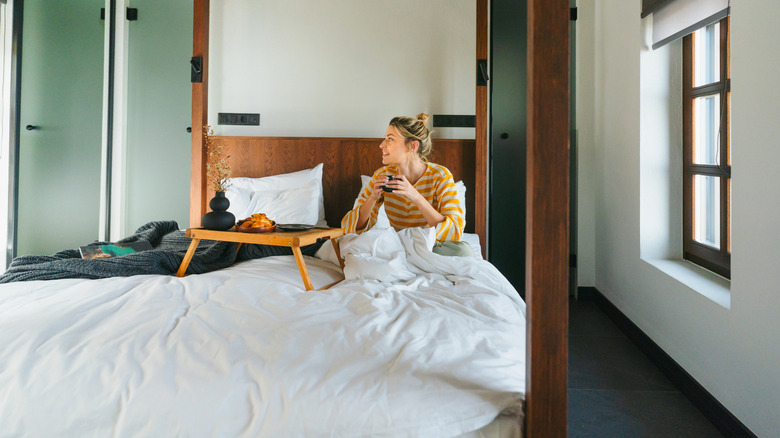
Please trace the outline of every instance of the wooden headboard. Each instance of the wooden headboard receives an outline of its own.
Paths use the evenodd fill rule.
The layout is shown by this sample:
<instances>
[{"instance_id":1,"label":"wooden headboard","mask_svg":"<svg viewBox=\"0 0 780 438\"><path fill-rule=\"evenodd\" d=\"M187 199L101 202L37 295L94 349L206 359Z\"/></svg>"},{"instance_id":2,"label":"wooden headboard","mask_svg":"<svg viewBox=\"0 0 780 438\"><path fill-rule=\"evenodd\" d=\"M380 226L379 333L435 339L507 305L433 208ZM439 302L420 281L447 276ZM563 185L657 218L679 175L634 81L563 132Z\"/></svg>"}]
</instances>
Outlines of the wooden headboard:
<instances>
[{"instance_id":1,"label":"wooden headboard","mask_svg":"<svg viewBox=\"0 0 780 438\"><path fill-rule=\"evenodd\" d=\"M382 166L379 145L382 139L356 138L274 137L240 137L218 136L213 138L215 143L223 144L231 166L233 177L262 177L307 169L323 162L323 186L326 220L331 227L339 227L343 216L351 209L361 187L360 175L372 175L375 170ZM462 180L466 187L466 232L484 235L484 230L474 230L474 212L486 206L475 206L475 193L479 188L475 188L475 140L443 139L434 139L430 161L446 166L453 174L455 181ZM205 179L198 181L193 180L192 195L201 194L200 199L192 199L192 221L206 214L208 201L213 197L213 192L204 187Z\"/></svg>"}]
</instances>

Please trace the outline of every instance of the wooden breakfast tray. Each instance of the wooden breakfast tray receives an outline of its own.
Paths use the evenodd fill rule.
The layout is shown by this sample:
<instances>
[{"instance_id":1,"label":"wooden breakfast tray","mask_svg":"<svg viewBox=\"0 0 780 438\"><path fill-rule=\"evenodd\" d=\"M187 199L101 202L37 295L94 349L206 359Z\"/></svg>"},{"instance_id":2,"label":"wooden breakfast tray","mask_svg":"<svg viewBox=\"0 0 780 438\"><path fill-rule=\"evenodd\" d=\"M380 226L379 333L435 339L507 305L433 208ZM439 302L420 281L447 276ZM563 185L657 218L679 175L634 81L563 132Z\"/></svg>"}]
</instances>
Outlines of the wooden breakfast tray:
<instances>
[{"instance_id":1,"label":"wooden breakfast tray","mask_svg":"<svg viewBox=\"0 0 780 438\"><path fill-rule=\"evenodd\" d=\"M183 277L201 240L226 241L231 242L291 247L297 263L306 290L313 290L313 288L300 247L312 244L323 239L330 240L339 259L340 265L343 271L344 264L341 258L338 243L336 239L344 234L343 228L314 228L303 231L276 231L265 233L251 233L237 232L232 229L227 231L217 231L200 228L191 228L186 230L185 235L193 240L177 272L177 277ZM321 289L327 289L331 284Z\"/></svg>"}]
</instances>

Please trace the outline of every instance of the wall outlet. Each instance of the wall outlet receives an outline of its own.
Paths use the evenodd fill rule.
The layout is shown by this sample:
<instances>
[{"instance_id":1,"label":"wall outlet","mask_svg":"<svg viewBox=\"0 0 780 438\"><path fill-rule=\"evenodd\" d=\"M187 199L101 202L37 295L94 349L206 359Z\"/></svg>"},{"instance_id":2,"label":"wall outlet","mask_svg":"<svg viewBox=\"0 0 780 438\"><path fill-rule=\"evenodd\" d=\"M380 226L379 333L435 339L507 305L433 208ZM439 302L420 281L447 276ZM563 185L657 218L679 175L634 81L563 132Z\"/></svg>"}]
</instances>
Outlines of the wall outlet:
<instances>
[{"instance_id":1,"label":"wall outlet","mask_svg":"<svg viewBox=\"0 0 780 438\"><path fill-rule=\"evenodd\" d=\"M218 125L252 125L259 126L260 122L260 113L218 113Z\"/></svg>"}]
</instances>

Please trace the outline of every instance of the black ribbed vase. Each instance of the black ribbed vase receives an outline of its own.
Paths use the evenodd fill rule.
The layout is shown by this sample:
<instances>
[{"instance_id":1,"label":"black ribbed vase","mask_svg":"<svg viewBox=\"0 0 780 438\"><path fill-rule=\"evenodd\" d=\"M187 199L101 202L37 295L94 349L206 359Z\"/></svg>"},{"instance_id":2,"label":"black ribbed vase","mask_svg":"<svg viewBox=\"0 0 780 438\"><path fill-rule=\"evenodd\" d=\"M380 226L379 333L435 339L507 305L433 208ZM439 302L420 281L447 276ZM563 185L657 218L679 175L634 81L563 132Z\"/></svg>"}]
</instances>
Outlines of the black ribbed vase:
<instances>
[{"instance_id":1,"label":"black ribbed vase","mask_svg":"<svg viewBox=\"0 0 780 438\"><path fill-rule=\"evenodd\" d=\"M213 210L202 217L202 225L205 229L223 231L229 229L235 225L235 216L231 213L226 211L230 205L229 199L226 197L224 192L216 192L215 196L209 203L209 207Z\"/></svg>"}]
</instances>

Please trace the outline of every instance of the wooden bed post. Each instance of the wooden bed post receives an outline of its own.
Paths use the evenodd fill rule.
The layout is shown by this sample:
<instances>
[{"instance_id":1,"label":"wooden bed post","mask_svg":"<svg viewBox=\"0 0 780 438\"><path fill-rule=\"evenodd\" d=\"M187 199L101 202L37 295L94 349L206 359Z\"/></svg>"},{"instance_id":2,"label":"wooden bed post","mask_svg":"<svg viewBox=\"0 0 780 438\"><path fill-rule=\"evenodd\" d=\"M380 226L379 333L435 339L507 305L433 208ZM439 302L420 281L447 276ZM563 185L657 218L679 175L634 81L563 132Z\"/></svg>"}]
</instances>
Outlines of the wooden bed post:
<instances>
[{"instance_id":1,"label":"wooden bed post","mask_svg":"<svg viewBox=\"0 0 780 438\"><path fill-rule=\"evenodd\" d=\"M569 189L569 0L528 0L528 71L527 126L528 168L527 172L526 273L527 328L526 399L526 436L532 438L567 437L567 402L568 255Z\"/></svg>"},{"instance_id":2,"label":"wooden bed post","mask_svg":"<svg viewBox=\"0 0 780 438\"><path fill-rule=\"evenodd\" d=\"M202 82L192 84L191 164L190 227L200 227L201 219L206 211L206 197L205 170L206 151L204 147L203 126L208 125L208 51L209 29L209 12L210 0L194 0L193 41L193 57L202 57Z\"/></svg>"},{"instance_id":3,"label":"wooden bed post","mask_svg":"<svg viewBox=\"0 0 780 438\"><path fill-rule=\"evenodd\" d=\"M488 88L486 84L476 86L476 107L475 112L476 116L475 131L475 194L474 231L479 235L483 258L487 256L486 248L487 230L487 170L488 150L487 127L488 123L487 108ZM487 60L488 56L488 0L476 0L476 60Z\"/></svg>"}]
</instances>

